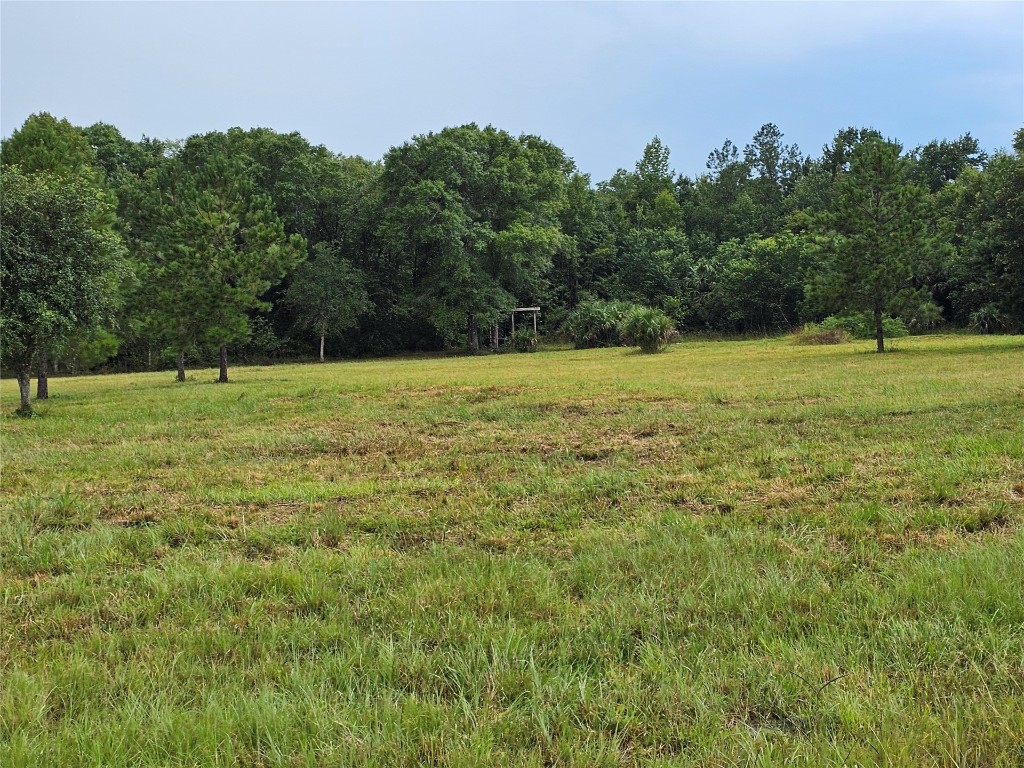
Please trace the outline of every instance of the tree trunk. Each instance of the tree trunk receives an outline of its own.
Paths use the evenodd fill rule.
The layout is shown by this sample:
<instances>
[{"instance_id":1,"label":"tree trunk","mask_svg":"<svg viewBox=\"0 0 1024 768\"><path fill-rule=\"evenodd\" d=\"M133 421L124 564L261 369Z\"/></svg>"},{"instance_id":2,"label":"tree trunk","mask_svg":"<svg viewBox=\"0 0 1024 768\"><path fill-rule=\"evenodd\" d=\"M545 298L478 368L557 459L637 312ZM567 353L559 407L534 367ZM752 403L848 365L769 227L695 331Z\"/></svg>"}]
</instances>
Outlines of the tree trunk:
<instances>
[{"instance_id":1,"label":"tree trunk","mask_svg":"<svg viewBox=\"0 0 1024 768\"><path fill-rule=\"evenodd\" d=\"M878 353L884 353L883 319L881 310L876 309L874 312L875 332L877 348Z\"/></svg>"},{"instance_id":2,"label":"tree trunk","mask_svg":"<svg viewBox=\"0 0 1024 768\"><path fill-rule=\"evenodd\" d=\"M479 335L475 316L474 316L472 312L467 313L467 333L468 345L471 352L479 352Z\"/></svg>"},{"instance_id":3,"label":"tree trunk","mask_svg":"<svg viewBox=\"0 0 1024 768\"><path fill-rule=\"evenodd\" d=\"M228 383L228 366L227 349L226 345L221 345L220 350L220 372L218 380L218 383Z\"/></svg>"},{"instance_id":4,"label":"tree trunk","mask_svg":"<svg viewBox=\"0 0 1024 768\"><path fill-rule=\"evenodd\" d=\"M20 395L20 406L18 410L18 414L24 416L29 416L33 413L30 399L31 392L30 379L30 370L27 365L18 371L18 380Z\"/></svg>"},{"instance_id":5,"label":"tree trunk","mask_svg":"<svg viewBox=\"0 0 1024 768\"><path fill-rule=\"evenodd\" d=\"M176 380L179 382L185 382L185 369L184 364L185 358L185 354L183 350L179 350L177 357L177 375Z\"/></svg>"},{"instance_id":6,"label":"tree trunk","mask_svg":"<svg viewBox=\"0 0 1024 768\"><path fill-rule=\"evenodd\" d=\"M48 352L46 346L42 345L39 351L39 368L37 381L36 400L42 400L48 399Z\"/></svg>"},{"instance_id":7,"label":"tree trunk","mask_svg":"<svg viewBox=\"0 0 1024 768\"><path fill-rule=\"evenodd\" d=\"M320 362L324 362L324 349L325 337L322 333L320 336L320 341L319 356Z\"/></svg>"}]
</instances>

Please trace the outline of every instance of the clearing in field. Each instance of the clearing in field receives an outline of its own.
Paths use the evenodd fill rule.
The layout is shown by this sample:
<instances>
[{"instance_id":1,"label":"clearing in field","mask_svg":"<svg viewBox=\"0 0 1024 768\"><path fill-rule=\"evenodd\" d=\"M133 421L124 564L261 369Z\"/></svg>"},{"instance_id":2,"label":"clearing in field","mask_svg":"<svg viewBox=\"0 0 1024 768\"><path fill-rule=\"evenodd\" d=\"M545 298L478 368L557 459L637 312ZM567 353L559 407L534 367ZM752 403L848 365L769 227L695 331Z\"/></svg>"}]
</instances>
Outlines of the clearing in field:
<instances>
[{"instance_id":1,"label":"clearing in field","mask_svg":"<svg viewBox=\"0 0 1024 768\"><path fill-rule=\"evenodd\" d=\"M239 369L232 384L217 385L205 370L176 385L168 373L54 380L40 419L14 419L15 382L3 381L3 470L0 507L0 766L326 765L1022 765L1024 756L1024 338L937 336L901 340L895 353L875 356L870 344L799 348L781 340L677 345L655 357L621 349Z\"/></svg>"}]
</instances>

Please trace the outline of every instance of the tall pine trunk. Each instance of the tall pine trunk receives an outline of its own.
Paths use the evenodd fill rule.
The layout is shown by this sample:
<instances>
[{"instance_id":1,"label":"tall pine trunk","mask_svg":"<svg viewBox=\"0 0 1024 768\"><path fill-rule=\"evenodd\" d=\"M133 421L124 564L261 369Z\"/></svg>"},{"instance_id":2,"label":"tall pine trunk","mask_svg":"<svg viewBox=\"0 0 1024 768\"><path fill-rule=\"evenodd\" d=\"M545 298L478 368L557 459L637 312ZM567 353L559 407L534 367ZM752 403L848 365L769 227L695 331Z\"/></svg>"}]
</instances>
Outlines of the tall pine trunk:
<instances>
[{"instance_id":1,"label":"tall pine trunk","mask_svg":"<svg viewBox=\"0 0 1024 768\"><path fill-rule=\"evenodd\" d=\"M479 334L476 319L473 313L470 311L467 315L467 338L470 351L475 353L479 351Z\"/></svg>"},{"instance_id":2,"label":"tall pine trunk","mask_svg":"<svg viewBox=\"0 0 1024 768\"><path fill-rule=\"evenodd\" d=\"M30 369L28 365L18 370L18 376L17 374L20 396L20 406L18 410L19 415L28 416L32 414L32 408L30 398L31 394Z\"/></svg>"},{"instance_id":3,"label":"tall pine trunk","mask_svg":"<svg viewBox=\"0 0 1024 768\"><path fill-rule=\"evenodd\" d=\"M220 345L220 372L218 380L219 383L228 383L228 366L227 349L226 345Z\"/></svg>"},{"instance_id":4,"label":"tall pine trunk","mask_svg":"<svg viewBox=\"0 0 1024 768\"><path fill-rule=\"evenodd\" d=\"M185 355L184 350L179 350L177 357L177 373L176 380L179 382L185 382Z\"/></svg>"},{"instance_id":5,"label":"tall pine trunk","mask_svg":"<svg viewBox=\"0 0 1024 768\"><path fill-rule=\"evenodd\" d=\"M875 334L878 353L884 353L883 319L881 310L877 309L874 312Z\"/></svg>"},{"instance_id":6,"label":"tall pine trunk","mask_svg":"<svg viewBox=\"0 0 1024 768\"><path fill-rule=\"evenodd\" d=\"M48 351L45 344L40 347L39 354L39 368L37 381L36 400L42 400L48 399Z\"/></svg>"}]
</instances>

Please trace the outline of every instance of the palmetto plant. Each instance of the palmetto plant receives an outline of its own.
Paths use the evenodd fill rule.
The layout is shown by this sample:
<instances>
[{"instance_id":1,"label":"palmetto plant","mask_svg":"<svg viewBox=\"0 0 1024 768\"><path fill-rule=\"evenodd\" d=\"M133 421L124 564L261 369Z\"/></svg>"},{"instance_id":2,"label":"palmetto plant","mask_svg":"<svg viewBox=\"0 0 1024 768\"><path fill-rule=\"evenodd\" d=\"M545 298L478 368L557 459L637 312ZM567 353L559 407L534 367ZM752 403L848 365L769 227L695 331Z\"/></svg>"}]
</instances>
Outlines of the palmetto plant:
<instances>
[{"instance_id":1,"label":"palmetto plant","mask_svg":"<svg viewBox=\"0 0 1024 768\"><path fill-rule=\"evenodd\" d=\"M659 310L645 307L635 307L624 316L619 325L619 334L627 344L640 347L641 351L645 353L655 353L661 350L678 335L673 322L669 317Z\"/></svg>"},{"instance_id":2,"label":"palmetto plant","mask_svg":"<svg viewBox=\"0 0 1024 768\"><path fill-rule=\"evenodd\" d=\"M616 346L622 343L620 336L620 327L623 320L629 313L641 307L628 302L620 301L591 300L580 303L566 318L563 329L574 342L577 348L608 346Z\"/></svg>"}]
</instances>

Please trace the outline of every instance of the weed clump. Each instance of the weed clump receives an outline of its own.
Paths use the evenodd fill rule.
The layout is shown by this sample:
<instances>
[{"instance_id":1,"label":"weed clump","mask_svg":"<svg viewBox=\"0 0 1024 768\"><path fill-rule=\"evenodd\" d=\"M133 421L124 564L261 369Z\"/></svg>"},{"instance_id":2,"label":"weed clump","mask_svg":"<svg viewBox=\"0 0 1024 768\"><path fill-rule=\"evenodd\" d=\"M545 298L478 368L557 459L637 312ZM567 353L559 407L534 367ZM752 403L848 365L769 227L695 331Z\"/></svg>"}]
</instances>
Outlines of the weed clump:
<instances>
[{"instance_id":1,"label":"weed clump","mask_svg":"<svg viewBox=\"0 0 1024 768\"><path fill-rule=\"evenodd\" d=\"M804 345L832 345L845 343L851 340L849 335L844 329L826 329L815 323L806 323L801 330L797 331L793 337L794 343Z\"/></svg>"}]
</instances>

